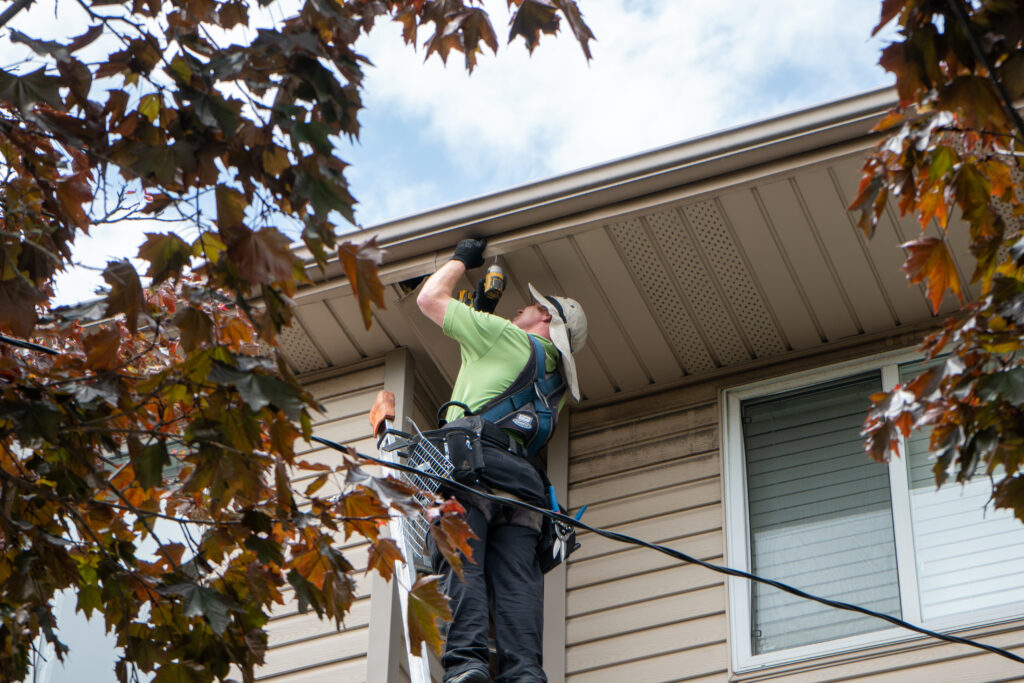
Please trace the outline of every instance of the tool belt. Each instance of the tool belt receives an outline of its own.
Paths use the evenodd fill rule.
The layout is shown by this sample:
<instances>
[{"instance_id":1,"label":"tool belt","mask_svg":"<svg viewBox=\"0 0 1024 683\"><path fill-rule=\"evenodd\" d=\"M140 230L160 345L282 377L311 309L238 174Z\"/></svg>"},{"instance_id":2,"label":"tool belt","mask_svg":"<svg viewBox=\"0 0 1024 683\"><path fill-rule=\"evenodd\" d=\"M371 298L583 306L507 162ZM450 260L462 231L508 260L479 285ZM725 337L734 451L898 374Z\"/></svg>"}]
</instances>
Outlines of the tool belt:
<instances>
[{"instance_id":1,"label":"tool belt","mask_svg":"<svg viewBox=\"0 0 1024 683\"><path fill-rule=\"evenodd\" d=\"M519 442L509 436L505 431L477 415L472 415L450 422L441 429L425 432L421 435L447 454L454 468L452 478L464 485L492 487L508 492L525 501L540 507L546 507L545 495L551 485L543 469ZM537 550L539 566L545 574L558 565L580 545L576 541L574 528L562 522L556 521L545 515L542 520ZM493 449L504 451L503 455L493 455ZM442 491L447 495L455 494L442 486ZM559 505L559 512L565 514L566 510ZM490 446L489 453L483 447Z\"/></svg>"}]
</instances>

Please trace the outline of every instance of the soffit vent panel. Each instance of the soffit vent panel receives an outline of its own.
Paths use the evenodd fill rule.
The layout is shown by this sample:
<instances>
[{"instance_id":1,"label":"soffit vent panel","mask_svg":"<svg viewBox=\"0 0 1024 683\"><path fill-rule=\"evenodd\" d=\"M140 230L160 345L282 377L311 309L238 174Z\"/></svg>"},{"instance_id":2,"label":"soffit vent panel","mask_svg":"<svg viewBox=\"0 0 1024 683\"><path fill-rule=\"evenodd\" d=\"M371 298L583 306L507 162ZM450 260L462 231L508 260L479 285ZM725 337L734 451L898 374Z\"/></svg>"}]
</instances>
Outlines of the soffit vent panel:
<instances>
[{"instance_id":1,"label":"soffit vent panel","mask_svg":"<svg viewBox=\"0 0 1024 683\"><path fill-rule=\"evenodd\" d=\"M311 341L308 333L298 325L297 321L290 326L283 329L279 336L280 346L288 362L297 373L304 373L326 368L329 364Z\"/></svg>"},{"instance_id":2,"label":"soffit vent panel","mask_svg":"<svg viewBox=\"0 0 1024 683\"><path fill-rule=\"evenodd\" d=\"M644 216L653 235L664 255L667 266L675 276L681 290L720 363L725 366L749 360L750 356L737 331L721 298L713 278L675 208L650 213Z\"/></svg>"},{"instance_id":3,"label":"soffit vent panel","mask_svg":"<svg viewBox=\"0 0 1024 683\"><path fill-rule=\"evenodd\" d=\"M625 261L647 302L687 372L692 374L713 369L716 365L689 315L672 282L671 278L662 266L658 251L662 248L654 246L641 223L636 217L609 226L609 232L617 243Z\"/></svg>"},{"instance_id":4,"label":"soffit vent panel","mask_svg":"<svg viewBox=\"0 0 1024 683\"><path fill-rule=\"evenodd\" d=\"M712 201L701 201L682 208L684 216L691 227L696 239L723 291L726 298L741 326L756 357L765 357L784 352L786 348L771 317L766 304L751 275L749 266L743 259L734 238L716 203Z\"/></svg>"}]
</instances>

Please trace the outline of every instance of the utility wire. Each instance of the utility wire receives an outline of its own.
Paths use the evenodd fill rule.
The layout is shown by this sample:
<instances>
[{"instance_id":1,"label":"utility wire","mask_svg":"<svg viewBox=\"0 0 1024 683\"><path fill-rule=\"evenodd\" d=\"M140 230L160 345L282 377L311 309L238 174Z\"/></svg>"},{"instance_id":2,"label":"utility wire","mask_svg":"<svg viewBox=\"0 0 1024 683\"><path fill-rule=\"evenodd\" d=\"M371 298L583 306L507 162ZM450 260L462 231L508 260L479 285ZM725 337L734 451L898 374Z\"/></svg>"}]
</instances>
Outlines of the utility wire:
<instances>
[{"instance_id":1,"label":"utility wire","mask_svg":"<svg viewBox=\"0 0 1024 683\"><path fill-rule=\"evenodd\" d=\"M871 610L860 606L815 595L776 580L766 578L744 571L707 562L665 546L648 542L628 535L591 526L577 519L550 509L545 509L520 501L499 496L470 487L454 480L409 466L356 452L358 456L379 465L429 479L444 484L448 489L476 495L500 504L536 512L561 522L612 540L652 549L682 561L698 565L718 573L741 578L773 587L784 592L834 608L855 612L886 621L896 626L947 642L965 645L987 651L1024 665L1024 658L1001 648L958 636L936 632L889 615ZM346 453L352 453L351 449L324 438L313 436L312 440L330 448Z\"/></svg>"}]
</instances>

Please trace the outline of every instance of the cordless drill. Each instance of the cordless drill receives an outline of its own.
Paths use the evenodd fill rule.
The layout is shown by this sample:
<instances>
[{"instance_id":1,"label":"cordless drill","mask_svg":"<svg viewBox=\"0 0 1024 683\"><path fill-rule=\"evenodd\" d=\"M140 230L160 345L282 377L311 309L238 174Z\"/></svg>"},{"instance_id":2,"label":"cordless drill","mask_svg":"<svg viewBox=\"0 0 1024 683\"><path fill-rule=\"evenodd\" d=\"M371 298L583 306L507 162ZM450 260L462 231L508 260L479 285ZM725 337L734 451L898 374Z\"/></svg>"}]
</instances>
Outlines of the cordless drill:
<instances>
[{"instance_id":1,"label":"cordless drill","mask_svg":"<svg viewBox=\"0 0 1024 683\"><path fill-rule=\"evenodd\" d=\"M459 301L468 305L476 310L490 313L493 312L506 286L506 282L502 267L497 262L496 258L494 263L488 268L474 290L461 290L458 297Z\"/></svg>"}]
</instances>

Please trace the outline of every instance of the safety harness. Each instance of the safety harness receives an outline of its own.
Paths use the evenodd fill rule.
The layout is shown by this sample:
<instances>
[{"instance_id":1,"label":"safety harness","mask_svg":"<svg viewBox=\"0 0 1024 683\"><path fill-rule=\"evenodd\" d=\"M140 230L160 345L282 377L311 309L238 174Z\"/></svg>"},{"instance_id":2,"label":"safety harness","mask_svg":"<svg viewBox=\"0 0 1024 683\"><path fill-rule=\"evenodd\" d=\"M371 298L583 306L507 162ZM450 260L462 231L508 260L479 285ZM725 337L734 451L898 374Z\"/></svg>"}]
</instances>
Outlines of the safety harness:
<instances>
[{"instance_id":1,"label":"safety harness","mask_svg":"<svg viewBox=\"0 0 1024 683\"><path fill-rule=\"evenodd\" d=\"M524 368L508 388L473 414L464 403L449 401L438 410L439 418L450 405L458 405L464 409L464 417L442 426L438 431L423 433L423 437L439 441L454 468L451 476L462 484L473 485L486 465L480 442L492 444L524 458L537 471L552 508L565 514L565 510L555 498L554 488L536 457L556 429L559 404L567 387L559 371L546 371L545 350L539 339L529 336L532 352ZM538 546L538 559L541 570L545 573L559 564L579 546L573 527L544 516ZM509 436L508 431L518 435L522 443Z\"/></svg>"},{"instance_id":2,"label":"safety harness","mask_svg":"<svg viewBox=\"0 0 1024 683\"><path fill-rule=\"evenodd\" d=\"M559 403L567 387L559 371L550 372L546 371L545 351L540 339L530 335L532 354L523 369L513 382L504 392L487 403L477 412L483 419L502 429L510 431L520 436L529 458L534 458L556 429Z\"/></svg>"}]
</instances>

